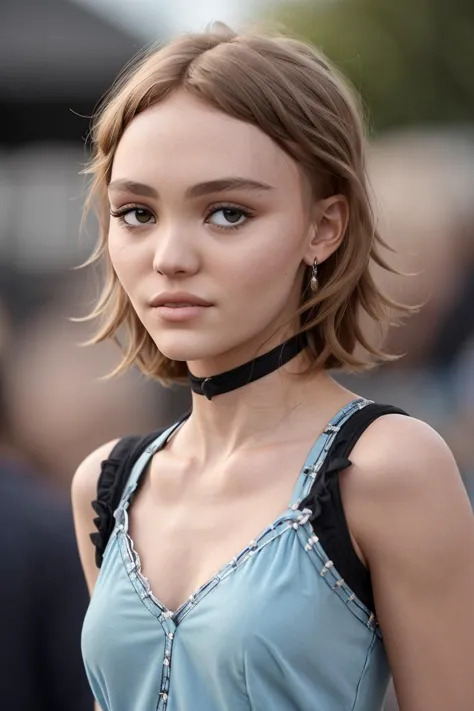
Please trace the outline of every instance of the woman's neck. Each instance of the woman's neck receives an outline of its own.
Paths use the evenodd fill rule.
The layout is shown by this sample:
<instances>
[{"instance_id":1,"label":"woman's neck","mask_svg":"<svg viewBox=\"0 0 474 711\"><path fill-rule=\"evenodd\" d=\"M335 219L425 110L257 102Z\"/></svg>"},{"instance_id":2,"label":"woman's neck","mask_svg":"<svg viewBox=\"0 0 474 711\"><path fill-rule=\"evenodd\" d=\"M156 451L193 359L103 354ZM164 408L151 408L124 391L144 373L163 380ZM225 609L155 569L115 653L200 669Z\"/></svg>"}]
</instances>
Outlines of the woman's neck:
<instances>
[{"instance_id":1,"label":"woman's neck","mask_svg":"<svg viewBox=\"0 0 474 711\"><path fill-rule=\"evenodd\" d=\"M184 426L180 439L185 438L185 448L191 447L199 461L206 461L224 458L241 448L269 444L282 436L288 435L293 426L298 427L310 418L318 419L318 412L323 419L329 412L328 419L341 406L351 399L351 394L339 385L325 372L306 373L308 362L306 354L302 353L286 365L262 378L237 389L217 396L210 400L201 395L193 393L193 408L192 415Z\"/></svg>"}]
</instances>

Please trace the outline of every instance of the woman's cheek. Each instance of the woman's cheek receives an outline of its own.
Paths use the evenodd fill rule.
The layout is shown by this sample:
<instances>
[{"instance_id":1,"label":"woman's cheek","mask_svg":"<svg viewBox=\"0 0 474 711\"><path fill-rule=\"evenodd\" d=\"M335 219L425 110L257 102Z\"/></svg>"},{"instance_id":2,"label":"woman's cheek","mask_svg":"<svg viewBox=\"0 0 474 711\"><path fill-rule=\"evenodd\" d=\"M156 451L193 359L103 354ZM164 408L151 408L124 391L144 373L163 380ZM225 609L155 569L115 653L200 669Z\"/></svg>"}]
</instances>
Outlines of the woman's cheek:
<instances>
[{"instance_id":1,"label":"woman's cheek","mask_svg":"<svg viewBox=\"0 0 474 711\"><path fill-rule=\"evenodd\" d=\"M146 269L146 256L143 249L140 249L138 245L134 245L127 242L118 236L113 235L109 240L109 255L112 265L117 276L122 284L127 290L133 286L136 278ZM152 267L152 260L150 263L150 270Z\"/></svg>"}]
</instances>

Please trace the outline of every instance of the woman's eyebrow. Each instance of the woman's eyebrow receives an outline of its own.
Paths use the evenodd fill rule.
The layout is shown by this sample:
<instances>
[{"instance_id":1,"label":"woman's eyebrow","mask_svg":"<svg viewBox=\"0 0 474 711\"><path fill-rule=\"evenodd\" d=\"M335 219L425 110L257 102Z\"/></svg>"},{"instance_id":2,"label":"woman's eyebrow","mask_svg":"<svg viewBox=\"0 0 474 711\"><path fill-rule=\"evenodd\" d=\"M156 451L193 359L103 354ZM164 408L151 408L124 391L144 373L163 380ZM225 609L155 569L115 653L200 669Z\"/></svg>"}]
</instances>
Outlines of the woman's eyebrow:
<instances>
[{"instance_id":1,"label":"woman's eyebrow","mask_svg":"<svg viewBox=\"0 0 474 711\"><path fill-rule=\"evenodd\" d=\"M126 179L116 179L109 184L108 189L110 191L124 192L133 194L139 196L157 198L159 197L158 192L151 186L138 182Z\"/></svg>"},{"instance_id":2,"label":"woman's eyebrow","mask_svg":"<svg viewBox=\"0 0 474 711\"><path fill-rule=\"evenodd\" d=\"M232 177L228 178L224 178L203 182L195 185L187 189L185 196L190 199L204 196L210 193L223 192L235 189L239 189L257 191L266 191L275 189L271 185L250 179L238 177Z\"/></svg>"},{"instance_id":3,"label":"woman's eyebrow","mask_svg":"<svg viewBox=\"0 0 474 711\"><path fill-rule=\"evenodd\" d=\"M186 199L194 199L212 193L228 191L234 189L239 189L257 191L267 191L275 189L271 185L250 179L238 177L228 177L199 183L187 189L185 195ZM108 189L113 192L124 192L144 197L159 198L159 192L154 188L146 184L127 179L116 179L109 184Z\"/></svg>"}]
</instances>

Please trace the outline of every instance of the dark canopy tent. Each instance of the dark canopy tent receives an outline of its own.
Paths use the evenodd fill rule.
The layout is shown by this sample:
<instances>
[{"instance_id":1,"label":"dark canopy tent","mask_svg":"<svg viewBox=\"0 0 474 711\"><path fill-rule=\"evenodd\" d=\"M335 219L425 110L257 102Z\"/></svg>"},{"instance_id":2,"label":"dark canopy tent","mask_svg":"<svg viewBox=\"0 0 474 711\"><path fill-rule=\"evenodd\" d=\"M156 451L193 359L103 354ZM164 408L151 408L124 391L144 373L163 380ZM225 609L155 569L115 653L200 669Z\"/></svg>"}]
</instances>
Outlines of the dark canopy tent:
<instances>
[{"instance_id":1,"label":"dark canopy tent","mask_svg":"<svg viewBox=\"0 0 474 711\"><path fill-rule=\"evenodd\" d=\"M99 99L120 70L143 46L143 41L114 22L86 7L67 0L2 0L0 10L0 118L2 128L0 142L9 148L33 141L54 140L76 141L84 137L88 129L88 119Z\"/></svg>"}]
</instances>

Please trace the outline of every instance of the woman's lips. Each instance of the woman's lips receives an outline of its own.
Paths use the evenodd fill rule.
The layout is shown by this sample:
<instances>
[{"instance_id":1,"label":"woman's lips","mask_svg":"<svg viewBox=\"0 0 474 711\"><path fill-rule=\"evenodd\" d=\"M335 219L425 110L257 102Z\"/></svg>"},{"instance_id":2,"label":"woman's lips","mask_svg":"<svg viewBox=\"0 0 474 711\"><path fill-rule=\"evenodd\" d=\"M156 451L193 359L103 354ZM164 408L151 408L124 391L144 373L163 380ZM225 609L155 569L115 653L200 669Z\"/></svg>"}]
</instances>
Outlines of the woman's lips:
<instances>
[{"instance_id":1,"label":"woman's lips","mask_svg":"<svg viewBox=\"0 0 474 711\"><path fill-rule=\"evenodd\" d=\"M201 305L170 302L159 306L153 307L153 311L160 320L171 322L183 322L195 319L201 315L204 311L211 307Z\"/></svg>"}]
</instances>

